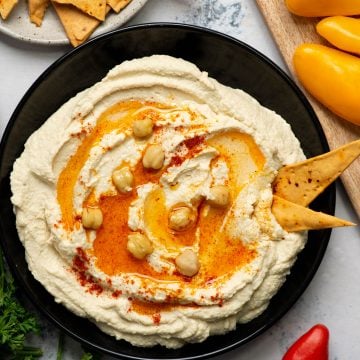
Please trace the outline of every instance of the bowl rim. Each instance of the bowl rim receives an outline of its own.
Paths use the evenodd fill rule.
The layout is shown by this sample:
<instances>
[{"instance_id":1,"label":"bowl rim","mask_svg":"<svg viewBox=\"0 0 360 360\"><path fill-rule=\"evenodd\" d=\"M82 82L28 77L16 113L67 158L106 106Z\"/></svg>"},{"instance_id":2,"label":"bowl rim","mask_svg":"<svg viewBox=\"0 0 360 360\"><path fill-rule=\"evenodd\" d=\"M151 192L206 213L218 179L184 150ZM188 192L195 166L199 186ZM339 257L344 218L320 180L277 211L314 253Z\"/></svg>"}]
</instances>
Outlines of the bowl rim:
<instances>
[{"instance_id":1,"label":"bowl rim","mask_svg":"<svg viewBox=\"0 0 360 360\"><path fill-rule=\"evenodd\" d=\"M44 81L51 72L60 66L68 59L75 55L84 48L95 46L97 42L109 39L115 35L147 28L159 28L186 29L217 37L232 43L233 45L241 47L259 59L266 64L282 78L296 95L304 106L312 120L322 146L325 151L329 151L329 146L322 128L316 114L307 98L290 76L273 61L256 49L242 41L236 38L218 31L195 25L185 24L173 22L151 22L128 26L101 34L91 39L77 47L69 51L50 64L28 89L23 96L13 112L4 131L0 144L0 169L3 162L4 152L8 138L19 114L22 110L23 106L31 96L32 92ZM251 341L270 328L286 314L293 306L308 287L313 278L317 272L323 258L329 242L332 229L328 229L325 234L322 241L322 246L317 253L316 260L313 264L313 270L306 278L296 292L293 301L289 302L287 307L265 324L248 336L232 343L231 345L198 355L193 355L182 357L162 357L161 360L166 360L181 359L185 360L196 359L204 359L220 355L235 349ZM41 307L31 295L23 289L27 287L15 263L8 252L3 240L6 236L0 221L0 243L6 260L9 266L10 270L16 281L22 288L22 292L41 313L59 329L77 341L91 349L98 351L114 357L119 358L138 360L150 360L155 359L152 357L136 356L115 352L81 337L80 335L63 325L54 317L52 313ZM332 184L329 189L328 199L329 207L333 216L336 202L335 184ZM114 337L114 341L118 341Z\"/></svg>"}]
</instances>

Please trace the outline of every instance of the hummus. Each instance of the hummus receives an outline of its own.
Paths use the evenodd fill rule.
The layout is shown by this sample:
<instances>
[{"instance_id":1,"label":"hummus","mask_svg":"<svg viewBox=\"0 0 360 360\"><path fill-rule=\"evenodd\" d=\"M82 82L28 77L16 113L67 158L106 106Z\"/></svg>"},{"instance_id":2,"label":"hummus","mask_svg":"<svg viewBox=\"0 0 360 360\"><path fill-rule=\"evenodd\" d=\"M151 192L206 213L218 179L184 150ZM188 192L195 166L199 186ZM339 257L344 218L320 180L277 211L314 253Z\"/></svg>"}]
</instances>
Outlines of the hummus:
<instances>
[{"instance_id":1,"label":"hummus","mask_svg":"<svg viewBox=\"0 0 360 360\"><path fill-rule=\"evenodd\" d=\"M260 315L283 283L306 239L306 233L286 233L271 214L272 183L280 167L305 159L303 153L289 125L277 114L263 107L253 98L242 91L223 86L189 62L167 56L156 55L125 62L111 70L103 80L72 98L54 114L28 139L24 151L15 163L11 178L12 197L19 236L25 248L28 265L35 278L61 303L77 315L89 318L103 331L138 346L152 346L158 344L175 349L189 342L201 342L211 335L225 333L235 328L237 323L245 323ZM190 225L180 229L170 227L169 213L176 207L185 207L192 215ZM128 244L130 234L141 234L151 246L141 257L134 256ZM144 160L146 151L152 145L161 146L163 157L159 168L147 168ZM177 258L190 249L198 268L190 275L184 274ZM101 216L100 223L92 228L84 222L84 208L97 208ZM147 136L135 136L133 122L150 118L152 128ZM129 174L127 187L120 192L114 181L114 171L125 168ZM220 206L214 205L213 190L217 186L227 191L227 201Z\"/></svg>"}]
</instances>

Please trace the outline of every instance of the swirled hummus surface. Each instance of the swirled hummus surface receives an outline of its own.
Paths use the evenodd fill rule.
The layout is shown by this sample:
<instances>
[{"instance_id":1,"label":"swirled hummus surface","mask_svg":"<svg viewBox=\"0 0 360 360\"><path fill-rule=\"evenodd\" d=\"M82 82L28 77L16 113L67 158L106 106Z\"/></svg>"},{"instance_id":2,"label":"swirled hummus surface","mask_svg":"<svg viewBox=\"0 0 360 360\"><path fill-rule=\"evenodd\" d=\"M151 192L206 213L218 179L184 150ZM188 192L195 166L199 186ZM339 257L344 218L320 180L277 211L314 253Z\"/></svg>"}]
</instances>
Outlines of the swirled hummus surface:
<instances>
[{"instance_id":1,"label":"swirled hummus surface","mask_svg":"<svg viewBox=\"0 0 360 360\"><path fill-rule=\"evenodd\" d=\"M189 62L166 56L155 56L127 61L111 70L103 80L69 100L28 139L23 153L15 163L11 178L12 197L19 236L24 245L30 270L54 297L77 315L89 318L105 332L140 346L163 345L170 348L179 347L188 342L201 342L211 335L224 333L235 328L237 323L248 322L262 313L283 282L305 241L305 233L286 233L271 214L272 194L271 185L279 167L305 159L299 144L286 122L275 113L263 107L252 97L240 90L223 86ZM132 234L139 234L151 244L151 249L140 259L129 250L128 241ZM171 226L171 211L184 206L192 215L191 225L178 229ZM144 158L149 146L161 146L164 157L159 169L144 166ZM187 249L197 260L197 268L191 276L184 274L177 259ZM127 188L121 192L114 180L114 172L125 168L132 178ZM85 226L84 210L93 208L101 213L101 223L98 227ZM134 122L146 119L152 126L151 132L145 137L134 134ZM214 206L214 191L217 186L227 191L228 201L220 206Z\"/></svg>"}]
</instances>

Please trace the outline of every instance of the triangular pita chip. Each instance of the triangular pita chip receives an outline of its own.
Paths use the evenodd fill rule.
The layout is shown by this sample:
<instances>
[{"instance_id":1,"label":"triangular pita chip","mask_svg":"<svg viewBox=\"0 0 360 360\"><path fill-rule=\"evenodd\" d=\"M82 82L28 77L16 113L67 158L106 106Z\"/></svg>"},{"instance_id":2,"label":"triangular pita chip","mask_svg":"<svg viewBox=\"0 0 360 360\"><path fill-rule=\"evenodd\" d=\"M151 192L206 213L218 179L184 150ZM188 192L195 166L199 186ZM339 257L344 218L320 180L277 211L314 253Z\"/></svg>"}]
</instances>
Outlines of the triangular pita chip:
<instances>
[{"instance_id":1,"label":"triangular pita chip","mask_svg":"<svg viewBox=\"0 0 360 360\"><path fill-rule=\"evenodd\" d=\"M50 2L50 0L28 0L28 2L30 21L32 22L38 26L41 26L45 13L46 10Z\"/></svg>"},{"instance_id":2,"label":"triangular pita chip","mask_svg":"<svg viewBox=\"0 0 360 360\"><path fill-rule=\"evenodd\" d=\"M0 13L1 17L5 20L9 15L16 4L17 4L18 0L0 0Z\"/></svg>"},{"instance_id":3,"label":"triangular pita chip","mask_svg":"<svg viewBox=\"0 0 360 360\"><path fill-rule=\"evenodd\" d=\"M118 13L132 1L130 0L107 0L107 3L114 11Z\"/></svg>"},{"instance_id":4,"label":"triangular pita chip","mask_svg":"<svg viewBox=\"0 0 360 360\"><path fill-rule=\"evenodd\" d=\"M311 158L302 162L285 166L281 168L273 184L273 192L278 196L289 201L304 206L306 206L328 187L360 154L360 139L334 150L316 157Z\"/></svg>"},{"instance_id":5,"label":"triangular pita chip","mask_svg":"<svg viewBox=\"0 0 360 360\"><path fill-rule=\"evenodd\" d=\"M346 226L353 226L356 224L319 212L317 212L302 206L293 203L274 195L272 207L272 212L278 222L285 231L292 232L306 230L313 230Z\"/></svg>"},{"instance_id":6,"label":"triangular pita chip","mask_svg":"<svg viewBox=\"0 0 360 360\"><path fill-rule=\"evenodd\" d=\"M89 16L76 8L70 5L63 5L52 2L53 5L58 15L68 37L72 45L75 47L87 40L92 33L101 22L93 17ZM107 11L109 11L111 7L107 7Z\"/></svg>"},{"instance_id":7,"label":"triangular pita chip","mask_svg":"<svg viewBox=\"0 0 360 360\"><path fill-rule=\"evenodd\" d=\"M106 0L53 0L51 1L56 2L60 4L65 4L72 5L89 15L97 19L102 21L105 19L106 11Z\"/></svg>"}]
</instances>

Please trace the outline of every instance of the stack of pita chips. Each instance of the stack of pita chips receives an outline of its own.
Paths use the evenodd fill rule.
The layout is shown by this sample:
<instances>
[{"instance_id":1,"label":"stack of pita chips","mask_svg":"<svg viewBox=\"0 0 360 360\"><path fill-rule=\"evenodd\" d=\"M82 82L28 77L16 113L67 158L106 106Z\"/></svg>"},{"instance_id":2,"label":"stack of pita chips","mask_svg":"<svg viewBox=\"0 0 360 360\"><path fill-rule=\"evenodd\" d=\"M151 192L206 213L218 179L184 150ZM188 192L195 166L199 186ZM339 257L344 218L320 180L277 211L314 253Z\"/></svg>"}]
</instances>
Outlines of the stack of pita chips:
<instances>
[{"instance_id":1,"label":"stack of pita chips","mask_svg":"<svg viewBox=\"0 0 360 360\"><path fill-rule=\"evenodd\" d=\"M329 228L344 226L353 226L353 223L319 212L312 211L306 207L335 180L339 177L344 170L360 155L360 140L357 140L325 154L294 164L286 166L280 169L276 178L273 184L273 196L272 212L280 225L287 231L291 232L296 231Z\"/></svg>"},{"instance_id":2,"label":"stack of pita chips","mask_svg":"<svg viewBox=\"0 0 360 360\"><path fill-rule=\"evenodd\" d=\"M30 21L37 26L41 26L46 11L51 2L57 14L72 45L75 47L87 40L92 33L105 19L108 12L112 10L118 13L125 7L126 7L131 0L43 0L28 0L29 13ZM19 0L0 0L0 14L3 19L7 18L14 7Z\"/></svg>"}]
</instances>

